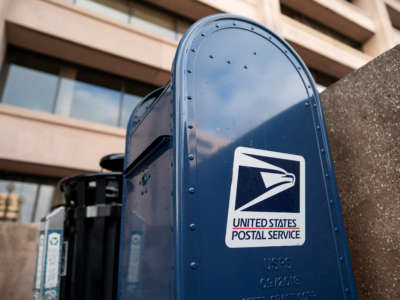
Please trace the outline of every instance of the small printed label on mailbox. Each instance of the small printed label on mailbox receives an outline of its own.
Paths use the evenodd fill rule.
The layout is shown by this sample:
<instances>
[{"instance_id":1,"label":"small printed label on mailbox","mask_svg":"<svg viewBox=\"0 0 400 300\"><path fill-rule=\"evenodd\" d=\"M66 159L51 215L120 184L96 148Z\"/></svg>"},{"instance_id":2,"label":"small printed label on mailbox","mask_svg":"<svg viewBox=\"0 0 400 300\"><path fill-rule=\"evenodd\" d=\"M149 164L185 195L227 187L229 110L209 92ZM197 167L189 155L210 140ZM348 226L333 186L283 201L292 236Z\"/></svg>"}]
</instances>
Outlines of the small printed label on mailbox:
<instances>
[{"instance_id":1,"label":"small printed label on mailbox","mask_svg":"<svg viewBox=\"0 0 400 300\"><path fill-rule=\"evenodd\" d=\"M229 248L253 247L288 246L298 246L304 244L305 240L305 161L302 156L244 147L239 147L235 149L232 179L230 194L225 242Z\"/></svg>"},{"instance_id":2,"label":"small printed label on mailbox","mask_svg":"<svg viewBox=\"0 0 400 300\"><path fill-rule=\"evenodd\" d=\"M46 248L45 255L45 264L44 287L43 291L44 299L51 300L58 299L59 295L60 272L61 268L62 232L61 230L48 230Z\"/></svg>"}]
</instances>

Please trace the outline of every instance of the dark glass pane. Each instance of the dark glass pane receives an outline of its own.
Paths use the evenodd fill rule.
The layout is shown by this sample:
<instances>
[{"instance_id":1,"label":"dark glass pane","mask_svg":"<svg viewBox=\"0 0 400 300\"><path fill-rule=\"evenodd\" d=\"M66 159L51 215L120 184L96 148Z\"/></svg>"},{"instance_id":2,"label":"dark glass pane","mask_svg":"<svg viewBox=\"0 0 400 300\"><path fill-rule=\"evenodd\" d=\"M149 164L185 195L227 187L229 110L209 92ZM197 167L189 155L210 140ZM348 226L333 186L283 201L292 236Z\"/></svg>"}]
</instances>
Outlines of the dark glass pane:
<instances>
[{"instance_id":1,"label":"dark glass pane","mask_svg":"<svg viewBox=\"0 0 400 300\"><path fill-rule=\"evenodd\" d=\"M17 216L17 220L23 222L31 222L34 205L37 194L38 185L33 183L18 182L16 181L0 180L0 194L9 194L10 191L12 195L18 195L19 199L18 203L9 203L10 207L7 209L10 211L15 211ZM2 207L2 214L4 211L5 207Z\"/></svg>"},{"instance_id":2,"label":"dark glass pane","mask_svg":"<svg viewBox=\"0 0 400 300\"><path fill-rule=\"evenodd\" d=\"M7 54L5 68L2 80L4 83L1 102L8 104L48 112L52 112L55 97L57 90L59 66L53 60L44 56L39 55L35 55L29 52L12 47L9 47Z\"/></svg>"},{"instance_id":3,"label":"dark glass pane","mask_svg":"<svg viewBox=\"0 0 400 300\"><path fill-rule=\"evenodd\" d=\"M52 110L57 88L58 77L55 75L13 64L10 64L3 93L2 98L2 102L8 104L42 111L51 112Z\"/></svg>"},{"instance_id":4,"label":"dark glass pane","mask_svg":"<svg viewBox=\"0 0 400 300\"><path fill-rule=\"evenodd\" d=\"M91 10L104 16L112 18L119 21L127 23L129 19L129 11L130 9L128 1L124 0L76 0L76 4L87 9Z\"/></svg>"},{"instance_id":5,"label":"dark glass pane","mask_svg":"<svg viewBox=\"0 0 400 300\"><path fill-rule=\"evenodd\" d=\"M133 25L166 37L173 39L175 39L176 35L176 28L174 15L139 1L132 2L132 14L129 22Z\"/></svg>"},{"instance_id":6,"label":"dark glass pane","mask_svg":"<svg viewBox=\"0 0 400 300\"><path fill-rule=\"evenodd\" d=\"M83 69L78 71L77 79L74 85L73 98L70 116L76 118L105 124L113 126L118 126L118 121L119 109L121 97L121 80L105 74L94 72L90 70Z\"/></svg>"},{"instance_id":7,"label":"dark glass pane","mask_svg":"<svg viewBox=\"0 0 400 300\"><path fill-rule=\"evenodd\" d=\"M8 104L42 111L51 112L52 110L57 88L58 76L44 72L13 64L10 64L6 77L5 84L2 96L2 102Z\"/></svg>"},{"instance_id":8,"label":"dark glass pane","mask_svg":"<svg viewBox=\"0 0 400 300\"><path fill-rule=\"evenodd\" d=\"M76 82L75 85L73 103L71 110L71 117L102 123L109 125L116 126L117 124L119 105L120 97L120 93L121 92L81 82Z\"/></svg>"},{"instance_id":9,"label":"dark glass pane","mask_svg":"<svg viewBox=\"0 0 400 300\"><path fill-rule=\"evenodd\" d=\"M45 216L49 211L55 188L53 185L41 185L37 183L0 179L0 198L9 197L8 203L9 201L8 211L15 212L17 217L17 221L24 222L39 222L41 218ZM0 214L3 215L5 210L4 203L0 202ZM19 199L15 202L11 198Z\"/></svg>"}]
</instances>

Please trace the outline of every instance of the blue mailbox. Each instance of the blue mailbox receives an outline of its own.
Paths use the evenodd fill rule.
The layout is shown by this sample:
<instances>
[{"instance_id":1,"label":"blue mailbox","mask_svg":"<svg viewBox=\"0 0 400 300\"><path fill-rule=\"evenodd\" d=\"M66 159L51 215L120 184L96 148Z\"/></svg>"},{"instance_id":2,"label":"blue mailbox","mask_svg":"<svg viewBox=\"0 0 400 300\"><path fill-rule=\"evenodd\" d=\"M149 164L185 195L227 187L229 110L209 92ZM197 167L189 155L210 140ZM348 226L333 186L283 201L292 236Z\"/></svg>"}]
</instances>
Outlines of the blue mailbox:
<instances>
[{"instance_id":1,"label":"blue mailbox","mask_svg":"<svg viewBox=\"0 0 400 300\"><path fill-rule=\"evenodd\" d=\"M326 130L319 96L311 75L301 59L285 41L262 25L238 16L222 14L204 18L193 25L181 40L175 58L170 83L144 98L132 115L128 125L124 172L123 216L120 249L119 300L212 300L221 299L256 300L357 299Z\"/></svg>"}]
</instances>

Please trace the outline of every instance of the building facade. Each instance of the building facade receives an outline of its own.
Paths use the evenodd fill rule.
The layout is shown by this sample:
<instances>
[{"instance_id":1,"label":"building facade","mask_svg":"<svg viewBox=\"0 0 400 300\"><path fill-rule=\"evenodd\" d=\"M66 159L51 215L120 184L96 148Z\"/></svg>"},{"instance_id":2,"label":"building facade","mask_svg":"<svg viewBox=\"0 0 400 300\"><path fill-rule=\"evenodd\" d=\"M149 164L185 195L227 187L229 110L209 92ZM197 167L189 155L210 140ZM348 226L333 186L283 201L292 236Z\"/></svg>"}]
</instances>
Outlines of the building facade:
<instances>
[{"instance_id":1,"label":"building facade","mask_svg":"<svg viewBox=\"0 0 400 300\"><path fill-rule=\"evenodd\" d=\"M146 0L1 0L0 5L0 61L1 65L0 88L0 198L10 194L18 196L17 215L13 214L13 220L24 222L37 222L59 199L57 184L59 178L79 173L99 171L99 159L105 154L124 152L125 129L130 113L144 95L168 81L173 58L180 39L193 22L210 14L224 12L242 15L262 23L279 34L291 44L307 64L321 88L328 86L400 42L400 0Z\"/></svg>"}]
</instances>

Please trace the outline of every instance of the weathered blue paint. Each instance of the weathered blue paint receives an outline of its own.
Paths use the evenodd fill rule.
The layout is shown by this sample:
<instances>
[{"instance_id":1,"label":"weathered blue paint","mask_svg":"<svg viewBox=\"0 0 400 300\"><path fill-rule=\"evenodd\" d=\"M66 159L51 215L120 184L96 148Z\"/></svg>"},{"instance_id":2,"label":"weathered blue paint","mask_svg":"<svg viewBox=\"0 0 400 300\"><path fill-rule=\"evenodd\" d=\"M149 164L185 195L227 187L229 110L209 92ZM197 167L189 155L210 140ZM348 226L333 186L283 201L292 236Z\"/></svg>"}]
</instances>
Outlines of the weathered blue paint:
<instances>
[{"instance_id":1,"label":"weathered blue paint","mask_svg":"<svg viewBox=\"0 0 400 300\"><path fill-rule=\"evenodd\" d=\"M151 104L143 113L133 112L127 131L119 286L121 300L138 299L210 300L215 299L277 300L298 299L357 299L325 125L319 97L313 79L301 59L287 43L262 25L241 17L223 14L204 18L193 25L180 42L173 66L171 82L151 100ZM305 158L305 240L303 245L288 246L229 248L225 241L234 156L237 147L243 147L290 154ZM290 181L295 173L283 173ZM293 206L288 210L297 211L299 207ZM255 185L248 182L249 190Z\"/></svg>"}]
</instances>

